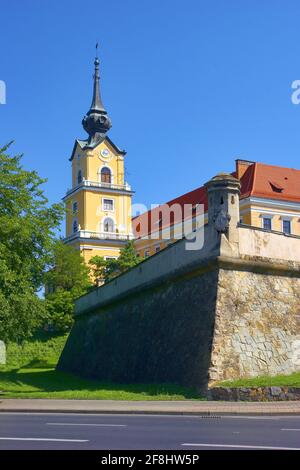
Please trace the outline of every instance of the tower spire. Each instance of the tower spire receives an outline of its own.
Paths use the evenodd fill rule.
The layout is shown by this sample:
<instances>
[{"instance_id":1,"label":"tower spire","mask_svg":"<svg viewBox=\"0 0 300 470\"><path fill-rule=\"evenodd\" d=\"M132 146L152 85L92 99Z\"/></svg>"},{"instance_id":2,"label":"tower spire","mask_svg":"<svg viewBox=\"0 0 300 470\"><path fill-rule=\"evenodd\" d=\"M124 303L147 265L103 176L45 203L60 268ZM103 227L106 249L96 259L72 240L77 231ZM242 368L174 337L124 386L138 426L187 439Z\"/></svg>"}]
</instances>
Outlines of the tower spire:
<instances>
[{"instance_id":1,"label":"tower spire","mask_svg":"<svg viewBox=\"0 0 300 470\"><path fill-rule=\"evenodd\" d=\"M95 69L93 78L94 82L93 87L93 93L92 102L89 110L82 120L82 124L84 129L89 135L88 146L93 147L97 144L104 140L106 134L111 127L111 121L106 111L102 102L100 91L100 80L98 50L98 42L96 45L96 54L94 62Z\"/></svg>"}]
</instances>

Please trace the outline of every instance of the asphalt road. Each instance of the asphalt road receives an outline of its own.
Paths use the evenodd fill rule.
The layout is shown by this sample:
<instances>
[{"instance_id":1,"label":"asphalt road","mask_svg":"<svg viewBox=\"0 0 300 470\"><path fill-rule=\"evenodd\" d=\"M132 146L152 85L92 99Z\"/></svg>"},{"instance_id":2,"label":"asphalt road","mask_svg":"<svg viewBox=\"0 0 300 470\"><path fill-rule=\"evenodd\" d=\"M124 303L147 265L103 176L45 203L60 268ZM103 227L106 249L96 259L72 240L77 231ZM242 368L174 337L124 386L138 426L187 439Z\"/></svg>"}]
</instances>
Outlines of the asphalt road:
<instances>
[{"instance_id":1,"label":"asphalt road","mask_svg":"<svg viewBox=\"0 0 300 470\"><path fill-rule=\"evenodd\" d=\"M163 449L167 450L234 449L300 449L300 416L281 416L247 417L227 416L210 418L197 416L153 415L124 415L64 414L0 413L0 450L23 449L67 449L78 450L93 449L152 450Z\"/></svg>"}]
</instances>

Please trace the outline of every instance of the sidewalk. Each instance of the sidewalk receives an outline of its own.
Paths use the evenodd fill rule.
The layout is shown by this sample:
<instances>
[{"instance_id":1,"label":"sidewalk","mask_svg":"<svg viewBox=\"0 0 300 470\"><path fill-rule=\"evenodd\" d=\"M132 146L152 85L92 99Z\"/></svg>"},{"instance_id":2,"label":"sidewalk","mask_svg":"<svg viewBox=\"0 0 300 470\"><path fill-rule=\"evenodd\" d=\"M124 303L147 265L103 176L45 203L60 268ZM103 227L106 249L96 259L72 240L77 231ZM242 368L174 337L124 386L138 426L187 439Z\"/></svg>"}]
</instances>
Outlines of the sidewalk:
<instances>
[{"instance_id":1,"label":"sidewalk","mask_svg":"<svg viewBox=\"0 0 300 470\"><path fill-rule=\"evenodd\" d=\"M229 415L300 415L300 401L272 402L237 402L203 401L190 400L182 401L123 401L101 400L70 400L48 399L0 399L0 412L19 412L70 413L128 414L165 414L214 416Z\"/></svg>"}]
</instances>

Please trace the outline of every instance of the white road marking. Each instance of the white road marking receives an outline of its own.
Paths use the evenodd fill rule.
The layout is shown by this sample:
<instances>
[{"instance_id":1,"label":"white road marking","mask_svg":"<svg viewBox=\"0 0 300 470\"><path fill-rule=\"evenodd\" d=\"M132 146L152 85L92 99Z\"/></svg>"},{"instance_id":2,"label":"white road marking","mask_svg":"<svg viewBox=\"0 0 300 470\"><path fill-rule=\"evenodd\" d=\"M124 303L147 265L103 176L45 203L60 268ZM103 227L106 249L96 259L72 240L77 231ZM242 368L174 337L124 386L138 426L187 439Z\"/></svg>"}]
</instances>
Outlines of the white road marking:
<instances>
[{"instance_id":1,"label":"white road marking","mask_svg":"<svg viewBox=\"0 0 300 470\"><path fill-rule=\"evenodd\" d=\"M46 423L46 425L61 426L91 426L108 427L126 427L129 425L123 424L107 424L89 423L62 423L59 422L55 423Z\"/></svg>"},{"instance_id":2,"label":"white road marking","mask_svg":"<svg viewBox=\"0 0 300 470\"><path fill-rule=\"evenodd\" d=\"M283 419L280 417L262 416L241 416L243 415L237 416L228 416L224 415L223 417L222 415L222 419L240 419L257 420L278 420Z\"/></svg>"},{"instance_id":3,"label":"white road marking","mask_svg":"<svg viewBox=\"0 0 300 470\"><path fill-rule=\"evenodd\" d=\"M300 429L285 428L282 428L281 431L291 431L300 432Z\"/></svg>"},{"instance_id":4,"label":"white road marking","mask_svg":"<svg viewBox=\"0 0 300 470\"><path fill-rule=\"evenodd\" d=\"M285 447L267 446L244 445L215 444L195 443L183 443L182 446L186 446L205 447L211 447L232 448L253 449L276 450L300 450L300 448Z\"/></svg>"},{"instance_id":5,"label":"white road marking","mask_svg":"<svg viewBox=\"0 0 300 470\"><path fill-rule=\"evenodd\" d=\"M67 439L47 438L29 438L9 437L0 437L0 440L4 440L21 441L44 441L63 442L82 442L80 443L86 442L90 442L87 440L71 439Z\"/></svg>"}]
</instances>

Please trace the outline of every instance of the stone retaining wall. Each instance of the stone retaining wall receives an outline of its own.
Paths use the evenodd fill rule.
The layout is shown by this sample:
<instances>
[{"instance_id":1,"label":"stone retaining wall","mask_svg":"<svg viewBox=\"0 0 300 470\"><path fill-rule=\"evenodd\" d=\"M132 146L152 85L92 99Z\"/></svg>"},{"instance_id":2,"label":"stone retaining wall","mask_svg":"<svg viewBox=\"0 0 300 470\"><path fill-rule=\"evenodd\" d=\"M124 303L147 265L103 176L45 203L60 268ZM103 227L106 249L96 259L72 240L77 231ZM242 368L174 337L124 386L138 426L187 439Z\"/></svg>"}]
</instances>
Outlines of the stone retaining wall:
<instances>
[{"instance_id":1,"label":"stone retaining wall","mask_svg":"<svg viewBox=\"0 0 300 470\"><path fill-rule=\"evenodd\" d=\"M283 386L281 387L275 386L271 387L258 387L244 388L216 387L210 389L207 395L208 399L226 401L273 401L300 400L300 387L293 387Z\"/></svg>"},{"instance_id":2,"label":"stone retaining wall","mask_svg":"<svg viewBox=\"0 0 300 470\"><path fill-rule=\"evenodd\" d=\"M210 382L247 377L253 377L265 375L270 376L281 374L289 374L300 370L300 280L299 265L294 272L268 272L267 269L275 266L274 261L270 259L263 270L259 273L254 261L244 259L244 266L233 263L226 268L219 271L215 326L210 373Z\"/></svg>"},{"instance_id":3,"label":"stone retaining wall","mask_svg":"<svg viewBox=\"0 0 300 470\"><path fill-rule=\"evenodd\" d=\"M218 271L215 269L209 272L196 273L192 276L175 279L171 282L143 290L120 300L98 308L77 317L58 364L58 369L109 382L120 383L175 383L200 390L207 390L208 373L214 326L214 317Z\"/></svg>"},{"instance_id":4,"label":"stone retaining wall","mask_svg":"<svg viewBox=\"0 0 300 470\"><path fill-rule=\"evenodd\" d=\"M279 233L269 233L248 227L240 227L237 223L240 219L238 197L240 182L230 174L219 174L207 183L208 199L208 222L203 231L199 228L196 233L204 243L203 248L194 250L182 239L103 286L78 299L75 308L75 323L58 364L59 369L106 381L128 383L174 383L202 390L209 385L223 380L266 375L289 374L300 370L300 237L289 237ZM276 395L261 391L264 398L294 393L289 389ZM256 393L251 389L250 397Z\"/></svg>"}]
</instances>

